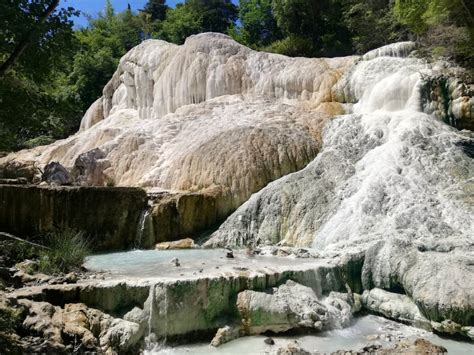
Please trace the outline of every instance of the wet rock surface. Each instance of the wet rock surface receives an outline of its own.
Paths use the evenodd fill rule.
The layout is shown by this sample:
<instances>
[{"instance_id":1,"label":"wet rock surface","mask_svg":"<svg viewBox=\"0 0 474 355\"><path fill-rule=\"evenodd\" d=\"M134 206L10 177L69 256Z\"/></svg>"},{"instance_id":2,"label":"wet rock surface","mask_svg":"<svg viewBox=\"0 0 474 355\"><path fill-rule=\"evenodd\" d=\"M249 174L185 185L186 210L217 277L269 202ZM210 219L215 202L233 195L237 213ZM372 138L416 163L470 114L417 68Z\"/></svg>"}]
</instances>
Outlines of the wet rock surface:
<instances>
[{"instance_id":1,"label":"wet rock surface","mask_svg":"<svg viewBox=\"0 0 474 355\"><path fill-rule=\"evenodd\" d=\"M269 331L276 333L287 331L291 329L298 329L305 328L317 331L350 322L351 316L351 306L341 298L336 306L334 306L336 295L330 294L326 300L320 300L312 289L290 280L280 287L265 292L249 291L240 292L237 298L237 307L242 318L242 327L245 334L260 334Z\"/></svg>"},{"instance_id":2,"label":"wet rock surface","mask_svg":"<svg viewBox=\"0 0 474 355\"><path fill-rule=\"evenodd\" d=\"M84 231L91 239L91 246L96 250L121 250L132 247L135 241L137 226L141 212L147 207L147 196L145 191L139 188L81 187L66 186L56 187L26 185L22 186L0 185L0 231L8 231L13 234L27 238L39 235L44 235L51 231L58 229L71 229Z\"/></svg>"}]
</instances>

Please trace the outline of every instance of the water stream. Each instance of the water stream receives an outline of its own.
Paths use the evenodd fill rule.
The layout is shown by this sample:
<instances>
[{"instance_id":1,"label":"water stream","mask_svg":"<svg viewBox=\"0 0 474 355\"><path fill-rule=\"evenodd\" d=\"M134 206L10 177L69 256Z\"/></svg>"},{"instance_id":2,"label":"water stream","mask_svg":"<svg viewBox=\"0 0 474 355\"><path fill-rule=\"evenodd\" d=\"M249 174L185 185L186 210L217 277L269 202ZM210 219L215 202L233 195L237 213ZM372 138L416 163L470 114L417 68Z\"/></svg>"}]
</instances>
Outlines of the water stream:
<instances>
[{"instance_id":1,"label":"water stream","mask_svg":"<svg viewBox=\"0 0 474 355\"><path fill-rule=\"evenodd\" d=\"M135 242L134 249L140 249L142 245L142 241L146 223L148 217L151 213L153 207L149 206L141 212L139 219L138 226L137 224L136 237Z\"/></svg>"},{"instance_id":2,"label":"water stream","mask_svg":"<svg viewBox=\"0 0 474 355\"><path fill-rule=\"evenodd\" d=\"M257 354L268 354L280 347L284 346L289 342L296 340L303 349L312 352L330 353L340 350L359 350L370 343L377 342L384 346L394 345L395 341L402 339L414 340L421 337L446 348L449 354L459 355L474 354L474 344L440 337L432 333L385 319L374 315L367 315L355 318L349 327L342 329L337 329L310 335L290 336L280 335L272 336L276 344L271 346L264 343L265 336L252 336L240 338L216 348L212 347L207 343L192 344L156 349L145 351L145 355L154 355L163 354L170 355L193 354L224 354L228 355Z\"/></svg>"}]
</instances>

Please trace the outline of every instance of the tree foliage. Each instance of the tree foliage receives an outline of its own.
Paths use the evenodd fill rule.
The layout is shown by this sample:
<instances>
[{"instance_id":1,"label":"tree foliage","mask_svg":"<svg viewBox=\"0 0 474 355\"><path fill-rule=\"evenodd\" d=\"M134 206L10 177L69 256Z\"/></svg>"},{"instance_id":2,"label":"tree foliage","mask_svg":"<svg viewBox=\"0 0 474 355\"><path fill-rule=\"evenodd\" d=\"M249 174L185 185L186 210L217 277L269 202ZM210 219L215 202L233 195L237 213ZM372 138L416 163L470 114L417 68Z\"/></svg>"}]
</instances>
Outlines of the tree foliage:
<instances>
[{"instance_id":1,"label":"tree foliage","mask_svg":"<svg viewBox=\"0 0 474 355\"><path fill-rule=\"evenodd\" d=\"M237 7L229 0L188 0L183 3L178 5L173 9L169 9L167 13L166 19L162 22L161 29L158 33L158 37L162 38L174 43L182 44L187 37L193 34L205 32L217 32L226 33L232 26L237 18Z\"/></svg>"},{"instance_id":2,"label":"tree foliage","mask_svg":"<svg viewBox=\"0 0 474 355\"><path fill-rule=\"evenodd\" d=\"M0 62L4 63L11 55L22 41L33 31L34 33L29 40L29 45L17 59L11 68L0 81L0 150L20 147L30 140L41 136L45 139L59 138L65 134L69 134L69 125L68 114L71 106L64 101L55 84L62 76L61 71L67 71L69 67L67 63L72 60L76 48L76 44L70 16L78 14L73 8L58 8L41 23L40 19L52 1L42 0L29 1L25 0L9 0L2 3L0 14L0 37L5 40L0 41Z\"/></svg>"},{"instance_id":3,"label":"tree foliage","mask_svg":"<svg viewBox=\"0 0 474 355\"><path fill-rule=\"evenodd\" d=\"M239 4L238 16L241 23L241 27L233 27L231 34L235 39L252 47L257 48L270 45L273 42L281 39L282 35L275 18L273 14L272 4L272 0L241 0Z\"/></svg>"},{"instance_id":4,"label":"tree foliage","mask_svg":"<svg viewBox=\"0 0 474 355\"><path fill-rule=\"evenodd\" d=\"M436 55L440 55L452 57L461 62L472 69L474 66L474 20L473 18L474 0L396 0L394 6L393 11L398 21L406 25L414 33L420 38L421 42L425 44Z\"/></svg>"}]
</instances>

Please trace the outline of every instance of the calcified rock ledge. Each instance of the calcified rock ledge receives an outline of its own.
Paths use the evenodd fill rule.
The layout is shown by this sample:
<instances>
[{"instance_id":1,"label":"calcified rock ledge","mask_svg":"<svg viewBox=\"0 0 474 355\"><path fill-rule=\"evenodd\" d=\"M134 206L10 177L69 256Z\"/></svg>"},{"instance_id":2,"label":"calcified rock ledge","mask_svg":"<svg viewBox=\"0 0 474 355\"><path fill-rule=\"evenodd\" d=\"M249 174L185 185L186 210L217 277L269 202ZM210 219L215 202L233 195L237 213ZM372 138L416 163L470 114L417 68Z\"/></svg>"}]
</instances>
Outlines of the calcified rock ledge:
<instances>
[{"instance_id":1,"label":"calcified rock ledge","mask_svg":"<svg viewBox=\"0 0 474 355\"><path fill-rule=\"evenodd\" d=\"M25 321L33 326L37 307L55 309L54 314L82 312L89 321L77 326L85 328L98 318L103 319L101 331L95 333L97 340L89 342L97 347L90 348L114 351L121 353L132 352L145 346L145 338L180 342L216 336L212 342L216 346L240 336L261 333L265 331L281 332L292 329L318 331L348 325L353 314L363 309L406 323L447 334L457 334L473 338L473 327L464 326L450 320L438 321L425 315L409 297L375 288L364 290L364 271L368 267L364 261L367 256L361 253L327 258L298 258L252 257L252 269L248 268L249 260L245 253L237 252L235 258L227 262L206 260L204 274L196 271L203 267L201 262L185 263L180 267L171 266L156 270L153 277L146 274L142 276L110 275L103 279L83 280L76 284L36 286L20 289L7 296L28 309L31 315ZM45 340L55 341L50 333L44 333ZM44 309L45 320L48 311ZM76 330L74 334L84 334Z\"/></svg>"}]
</instances>

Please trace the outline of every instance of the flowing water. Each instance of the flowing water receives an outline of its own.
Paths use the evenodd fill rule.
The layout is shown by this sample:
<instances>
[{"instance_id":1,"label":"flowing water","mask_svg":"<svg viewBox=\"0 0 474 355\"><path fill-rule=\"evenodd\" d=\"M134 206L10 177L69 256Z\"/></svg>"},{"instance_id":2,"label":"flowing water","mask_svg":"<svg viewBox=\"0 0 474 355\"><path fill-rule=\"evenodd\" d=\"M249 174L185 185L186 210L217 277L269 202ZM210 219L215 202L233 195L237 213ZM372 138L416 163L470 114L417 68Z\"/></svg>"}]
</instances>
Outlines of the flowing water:
<instances>
[{"instance_id":1,"label":"flowing water","mask_svg":"<svg viewBox=\"0 0 474 355\"><path fill-rule=\"evenodd\" d=\"M148 217L151 213L152 209L151 206L149 206L141 212L139 220L137 227L135 243L135 249L140 249L141 246L146 223Z\"/></svg>"},{"instance_id":2,"label":"flowing water","mask_svg":"<svg viewBox=\"0 0 474 355\"><path fill-rule=\"evenodd\" d=\"M402 339L414 339L422 337L436 344L446 347L449 354L462 355L474 353L474 344L443 338L429 332L395 322L373 315L368 315L355 319L351 326L343 329L338 329L322 332L314 335L294 336L273 336L276 345L271 346L264 343L265 336L255 336L245 337L232 341L217 348L212 347L207 343L185 345L174 347L168 347L146 351L145 355L154 355L163 354L170 355L193 354L224 354L228 355L255 354L267 354L286 344L291 341L297 340L301 347L308 351L328 353L340 350L359 350L371 342L368 337L374 338L379 337L375 341L385 346L394 345L393 340Z\"/></svg>"}]
</instances>

